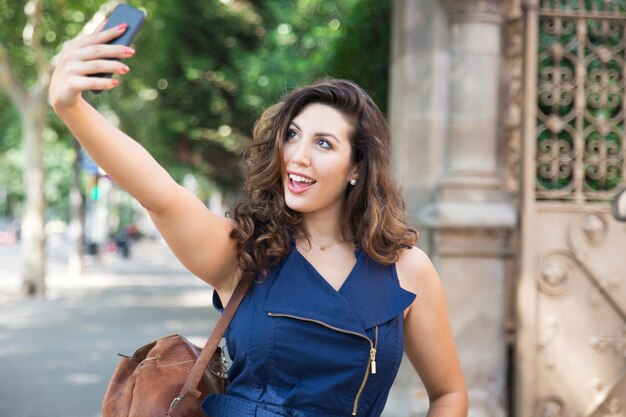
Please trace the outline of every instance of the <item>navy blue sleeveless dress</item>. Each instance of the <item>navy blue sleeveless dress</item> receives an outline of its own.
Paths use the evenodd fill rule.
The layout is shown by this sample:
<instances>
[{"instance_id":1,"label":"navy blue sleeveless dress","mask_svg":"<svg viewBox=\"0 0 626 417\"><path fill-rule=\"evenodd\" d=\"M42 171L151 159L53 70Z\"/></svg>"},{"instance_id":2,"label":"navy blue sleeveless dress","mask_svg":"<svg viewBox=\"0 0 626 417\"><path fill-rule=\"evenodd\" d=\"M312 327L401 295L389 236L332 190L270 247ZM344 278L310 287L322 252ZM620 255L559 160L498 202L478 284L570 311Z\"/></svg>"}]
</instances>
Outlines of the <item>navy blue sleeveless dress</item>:
<instances>
[{"instance_id":1,"label":"navy blue sleeveless dress","mask_svg":"<svg viewBox=\"0 0 626 417\"><path fill-rule=\"evenodd\" d=\"M272 269L264 282L255 284L243 300L226 333L227 348L232 360L229 375L231 382L225 395L210 394L203 402L204 412L211 417L320 417L359 416L378 417L382 412L403 355L403 312L414 300L415 294L400 288L395 265L384 266L373 261L357 248L355 253L357 262L338 292L331 286L293 245L291 251L282 264ZM216 308L223 310L216 292L213 301Z\"/></svg>"}]
</instances>

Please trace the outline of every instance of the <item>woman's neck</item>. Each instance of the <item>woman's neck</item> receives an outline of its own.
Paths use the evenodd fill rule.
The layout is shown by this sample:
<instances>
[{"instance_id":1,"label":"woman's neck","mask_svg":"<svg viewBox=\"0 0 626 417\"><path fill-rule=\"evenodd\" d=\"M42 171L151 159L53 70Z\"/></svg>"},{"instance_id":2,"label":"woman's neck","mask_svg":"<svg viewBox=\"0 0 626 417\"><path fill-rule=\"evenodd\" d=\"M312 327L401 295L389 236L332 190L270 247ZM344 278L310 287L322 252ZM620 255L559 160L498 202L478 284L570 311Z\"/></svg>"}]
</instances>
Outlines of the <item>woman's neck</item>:
<instances>
[{"instance_id":1,"label":"woman's neck","mask_svg":"<svg viewBox=\"0 0 626 417\"><path fill-rule=\"evenodd\" d=\"M307 237L317 242L324 243L328 243L343 240L342 233L341 222L339 216L327 217L309 216L303 215L303 230Z\"/></svg>"}]
</instances>

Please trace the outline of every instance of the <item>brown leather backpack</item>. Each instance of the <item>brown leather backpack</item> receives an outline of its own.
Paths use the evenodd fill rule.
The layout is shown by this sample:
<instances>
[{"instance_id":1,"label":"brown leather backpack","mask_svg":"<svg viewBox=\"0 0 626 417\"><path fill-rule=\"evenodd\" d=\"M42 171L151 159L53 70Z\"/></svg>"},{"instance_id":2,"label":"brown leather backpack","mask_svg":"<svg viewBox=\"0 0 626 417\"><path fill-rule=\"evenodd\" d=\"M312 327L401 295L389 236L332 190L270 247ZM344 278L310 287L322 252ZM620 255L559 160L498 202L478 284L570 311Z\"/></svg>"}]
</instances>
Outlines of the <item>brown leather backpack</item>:
<instances>
[{"instance_id":1,"label":"brown leather backpack","mask_svg":"<svg viewBox=\"0 0 626 417\"><path fill-rule=\"evenodd\" d=\"M102 407L102 417L206 417L200 406L201 400L210 393L224 393L228 382L226 370L222 358L221 350L218 346L245 293L245 288L240 284L236 289L212 333L203 349L196 346L180 335L172 335L157 340L138 349L131 357L119 354L121 358L114 372L104 396Z\"/></svg>"}]
</instances>

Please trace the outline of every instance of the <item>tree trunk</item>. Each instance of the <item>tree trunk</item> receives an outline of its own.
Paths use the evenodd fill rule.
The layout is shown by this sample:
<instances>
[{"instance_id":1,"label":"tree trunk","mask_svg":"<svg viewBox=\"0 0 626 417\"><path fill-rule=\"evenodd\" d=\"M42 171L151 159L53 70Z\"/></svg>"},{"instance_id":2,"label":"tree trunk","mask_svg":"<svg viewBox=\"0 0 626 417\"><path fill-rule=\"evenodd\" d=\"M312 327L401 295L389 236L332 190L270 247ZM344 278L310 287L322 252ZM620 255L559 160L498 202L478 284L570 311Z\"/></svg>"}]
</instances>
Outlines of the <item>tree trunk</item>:
<instances>
[{"instance_id":1,"label":"tree trunk","mask_svg":"<svg viewBox=\"0 0 626 417\"><path fill-rule=\"evenodd\" d=\"M81 161L81 145L76 141L74 141L75 158L73 166L73 175L72 184L70 192L70 226L69 228L73 246L69 259L69 269L71 273L81 275L84 271L84 252L85 238L84 233L85 211L85 197L81 190L80 183Z\"/></svg>"},{"instance_id":2,"label":"tree trunk","mask_svg":"<svg viewBox=\"0 0 626 417\"><path fill-rule=\"evenodd\" d=\"M41 296L45 295L45 212L46 204L44 192L45 172L43 158L43 135L46 119L47 103L36 95L31 95L27 101L27 105L21 109L23 138L25 206L22 220L21 239L21 247L23 263L22 280L22 291L24 295Z\"/></svg>"}]
</instances>

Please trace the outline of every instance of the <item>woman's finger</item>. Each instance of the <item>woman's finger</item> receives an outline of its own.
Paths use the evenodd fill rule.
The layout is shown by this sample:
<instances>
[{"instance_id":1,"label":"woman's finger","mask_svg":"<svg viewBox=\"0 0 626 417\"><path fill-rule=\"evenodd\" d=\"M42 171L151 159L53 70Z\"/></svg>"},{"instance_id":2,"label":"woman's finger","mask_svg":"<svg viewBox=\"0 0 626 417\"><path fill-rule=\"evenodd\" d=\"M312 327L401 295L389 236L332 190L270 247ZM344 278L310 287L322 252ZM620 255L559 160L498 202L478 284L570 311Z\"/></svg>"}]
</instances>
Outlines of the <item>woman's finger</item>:
<instances>
[{"instance_id":1,"label":"woman's finger","mask_svg":"<svg viewBox=\"0 0 626 417\"><path fill-rule=\"evenodd\" d=\"M97 90L110 90L119 85L119 80L115 79L107 78L94 77L80 76L76 76L71 78L70 83L70 88L76 91Z\"/></svg>"},{"instance_id":2,"label":"woman's finger","mask_svg":"<svg viewBox=\"0 0 626 417\"><path fill-rule=\"evenodd\" d=\"M121 24L94 34L88 35L78 39L76 39L75 43L77 47L83 47L88 45L99 44L104 44L120 36L124 33L127 28L127 23L121 23Z\"/></svg>"},{"instance_id":3,"label":"woman's finger","mask_svg":"<svg viewBox=\"0 0 626 417\"><path fill-rule=\"evenodd\" d=\"M104 19L98 26L94 32L93 33L95 34L100 33L108 21L108 19Z\"/></svg>"},{"instance_id":4,"label":"woman's finger","mask_svg":"<svg viewBox=\"0 0 626 417\"><path fill-rule=\"evenodd\" d=\"M123 59L128 58L134 55L134 49L121 45L96 44L87 46L81 49L75 54L75 58L84 61L88 61L96 59L109 58Z\"/></svg>"},{"instance_id":5,"label":"woman's finger","mask_svg":"<svg viewBox=\"0 0 626 417\"><path fill-rule=\"evenodd\" d=\"M77 73L82 75L97 74L107 73L108 74L124 74L129 71L129 67L121 62L112 60L94 60L83 63Z\"/></svg>"}]
</instances>

